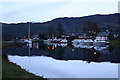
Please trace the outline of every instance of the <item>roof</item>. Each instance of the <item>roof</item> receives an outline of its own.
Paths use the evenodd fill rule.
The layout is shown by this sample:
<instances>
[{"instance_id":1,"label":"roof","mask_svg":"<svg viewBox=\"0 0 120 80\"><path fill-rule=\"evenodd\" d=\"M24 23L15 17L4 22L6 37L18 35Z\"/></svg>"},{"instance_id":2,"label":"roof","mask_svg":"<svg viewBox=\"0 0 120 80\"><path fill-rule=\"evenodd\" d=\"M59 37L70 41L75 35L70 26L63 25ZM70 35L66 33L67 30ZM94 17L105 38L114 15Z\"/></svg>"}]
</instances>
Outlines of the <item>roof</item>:
<instances>
[{"instance_id":1,"label":"roof","mask_svg":"<svg viewBox=\"0 0 120 80\"><path fill-rule=\"evenodd\" d=\"M109 32L101 32L96 36L102 36L106 37L111 33Z\"/></svg>"}]
</instances>

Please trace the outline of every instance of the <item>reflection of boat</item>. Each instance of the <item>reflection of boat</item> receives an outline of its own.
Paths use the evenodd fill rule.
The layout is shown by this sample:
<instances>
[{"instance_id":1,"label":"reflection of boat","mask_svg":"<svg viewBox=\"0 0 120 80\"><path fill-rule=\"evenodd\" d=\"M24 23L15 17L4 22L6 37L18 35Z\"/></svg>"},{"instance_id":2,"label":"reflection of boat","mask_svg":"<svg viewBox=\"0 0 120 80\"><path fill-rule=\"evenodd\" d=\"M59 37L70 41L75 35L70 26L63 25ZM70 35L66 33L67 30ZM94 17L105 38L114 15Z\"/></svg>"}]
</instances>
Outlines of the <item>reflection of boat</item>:
<instances>
[{"instance_id":1,"label":"reflection of boat","mask_svg":"<svg viewBox=\"0 0 120 80\"><path fill-rule=\"evenodd\" d=\"M93 46L82 44L73 44L75 43L71 44L76 48L85 48L89 49L93 48Z\"/></svg>"},{"instance_id":2,"label":"reflection of boat","mask_svg":"<svg viewBox=\"0 0 120 80\"><path fill-rule=\"evenodd\" d=\"M85 48L89 49L93 48L93 46L85 45L80 45L80 48Z\"/></svg>"},{"instance_id":3,"label":"reflection of boat","mask_svg":"<svg viewBox=\"0 0 120 80\"><path fill-rule=\"evenodd\" d=\"M84 41L85 45L92 45L93 44L93 40L91 39L87 39Z\"/></svg>"},{"instance_id":4,"label":"reflection of boat","mask_svg":"<svg viewBox=\"0 0 120 80\"><path fill-rule=\"evenodd\" d=\"M75 44L83 43L85 41L82 39L75 39L72 41L74 45Z\"/></svg>"},{"instance_id":5,"label":"reflection of boat","mask_svg":"<svg viewBox=\"0 0 120 80\"><path fill-rule=\"evenodd\" d=\"M51 39L46 39L48 40L44 40L45 45L46 44L51 42L53 40Z\"/></svg>"},{"instance_id":6,"label":"reflection of boat","mask_svg":"<svg viewBox=\"0 0 120 80\"><path fill-rule=\"evenodd\" d=\"M108 42L110 41L101 40L94 40L94 41L93 45L96 46L103 46L111 44Z\"/></svg>"},{"instance_id":7,"label":"reflection of boat","mask_svg":"<svg viewBox=\"0 0 120 80\"><path fill-rule=\"evenodd\" d=\"M32 44L27 44L27 47L32 48Z\"/></svg>"},{"instance_id":8,"label":"reflection of boat","mask_svg":"<svg viewBox=\"0 0 120 80\"><path fill-rule=\"evenodd\" d=\"M73 43L72 45L76 48L85 48L90 49L94 47L95 50L99 51L105 49L106 49L110 46L109 45L103 46L96 46L83 44L79 44Z\"/></svg>"},{"instance_id":9,"label":"reflection of boat","mask_svg":"<svg viewBox=\"0 0 120 80\"><path fill-rule=\"evenodd\" d=\"M108 48L110 46L108 45L106 46L94 46L94 48L96 51L100 51Z\"/></svg>"},{"instance_id":10,"label":"reflection of boat","mask_svg":"<svg viewBox=\"0 0 120 80\"><path fill-rule=\"evenodd\" d=\"M74 45L75 44L79 44L92 45L93 44L93 40L91 39L76 39L72 41Z\"/></svg>"},{"instance_id":11,"label":"reflection of boat","mask_svg":"<svg viewBox=\"0 0 120 80\"><path fill-rule=\"evenodd\" d=\"M81 46L77 44L72 43L74 44L72 44L75 48L79 48Z\"/></svg>"},{"instance_id":12,"label":"reflection of boat","mask_svg":"<svg viewBox=\"0 0 120 80\"><path fill-rule=\"evenodd\" d=\"M45 44L55 46L55 47L59 46L66 47L67 45L67 43L43 43Z\"/></svg>"},{"instance_id":13,"label":"reflection of boat","mask_svg":"<svg viewBox=\"0 0 120 80\"><path fill-rule=\"evenodd\" d=\"M59 46L66 47L67 45L67 43L63 44L63 43Z\"/></svg>"}]
</instances>

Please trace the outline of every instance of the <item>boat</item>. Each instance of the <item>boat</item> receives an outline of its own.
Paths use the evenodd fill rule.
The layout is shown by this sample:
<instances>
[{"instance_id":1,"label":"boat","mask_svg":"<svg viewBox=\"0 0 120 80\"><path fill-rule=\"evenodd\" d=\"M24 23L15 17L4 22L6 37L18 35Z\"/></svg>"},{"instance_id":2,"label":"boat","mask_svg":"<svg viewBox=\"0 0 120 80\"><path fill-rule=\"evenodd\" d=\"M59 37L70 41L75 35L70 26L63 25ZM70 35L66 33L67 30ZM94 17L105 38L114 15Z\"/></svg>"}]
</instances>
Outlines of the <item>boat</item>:
<instances>
[{"instance_id":1,"label":"boat","mask_svg":"<svg viewBox=\"0 0 120 80\"><path fill-rule=\"evenodd\" d=\"M94 41L94 46L101 46L110 45L109 38L111 35L111 33L109 32L100 32L96 37L96 39Z\"/></svg>"},{"instance_id":2,"label":"boat","mask_svg":"<svg viewBox=\"0 0 120 80\"><path fill-rule=\"evenodd\" d=\"M57 39L50 39L44 40L44 43L67 43L67 41L68 40L59 38Z\"/></svg>"},{"instance_id":3,"label":"boat","mask_svg":"<svg viewBox=\"0 0 120 80\"><path fill-rule=\"evenodd\" d=\"M59 43L67 43L67 39L58 39Z\"/></svg>"},{"instance_id":4,"label":"boat","mask_svg":"<svg viewBox=\"0 0 120 80\"><path fill-rule=\"evenodd\" d=\"M88 39L84 40L85 45L93 45L93 40L91 39Z\"/></svg>"}]
</instances>

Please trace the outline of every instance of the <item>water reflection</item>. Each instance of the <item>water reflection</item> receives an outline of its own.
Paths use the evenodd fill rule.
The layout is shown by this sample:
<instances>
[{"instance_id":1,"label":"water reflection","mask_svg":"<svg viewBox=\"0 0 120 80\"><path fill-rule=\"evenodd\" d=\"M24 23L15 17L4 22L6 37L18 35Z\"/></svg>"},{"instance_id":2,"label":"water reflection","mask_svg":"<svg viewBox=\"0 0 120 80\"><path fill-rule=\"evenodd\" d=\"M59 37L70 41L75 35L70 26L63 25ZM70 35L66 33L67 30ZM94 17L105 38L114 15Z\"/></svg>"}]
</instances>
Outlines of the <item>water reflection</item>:
<instances>
[{"instance_id":1,"label":"water reflection","mask_svg":"<svg viewBox=\"0 0 120 80\"><path fill-rule=\"evenodd\" d=\"M62 47L66 47L68 43L44 43L50 46L51 45L57 47L61 46Z\"/></svg>"},{"instance_id":2,"label":"water reflection","mask_svg":"<svg viewBox=\"0 0 120 80\"><path fill-rule=\"evenodd\" d=\"M3 52L8 54L11 55L27 56L45 56L51 57L58 60L79 60L88 61L88 63L93 62L107 62L116 63L120 63L120 50L119 52L120 47L108 46L96 46L79 44L69 44L63 43L65 44L51 43L47 44L36 42L32 43L34 44L27 46L29 45L23 46L16 46L4 49ZM29 51L28 48L30 49L31 53L30 55L29 55Z\"/></svg>"},{"instance_id":3,"label":"water reflection","mask_svg":"<svg viewBox=\"0 0 120 80\"><path fill-rule=\"evenodd\" d=\"M4 49L3 52L8 54L8 58L11 62L15 63L28 71L37 75L42 76L49 78L117 78L118 76L118 65L114 63L120 63L120 50L119 52L120 47L108 46L98 46L79 44L69 44L63 43L65 44L51 43L45 44L43 43L35 42L31 45L18 46L14 46L7 48Z\"/></svg>"}]
</instances>

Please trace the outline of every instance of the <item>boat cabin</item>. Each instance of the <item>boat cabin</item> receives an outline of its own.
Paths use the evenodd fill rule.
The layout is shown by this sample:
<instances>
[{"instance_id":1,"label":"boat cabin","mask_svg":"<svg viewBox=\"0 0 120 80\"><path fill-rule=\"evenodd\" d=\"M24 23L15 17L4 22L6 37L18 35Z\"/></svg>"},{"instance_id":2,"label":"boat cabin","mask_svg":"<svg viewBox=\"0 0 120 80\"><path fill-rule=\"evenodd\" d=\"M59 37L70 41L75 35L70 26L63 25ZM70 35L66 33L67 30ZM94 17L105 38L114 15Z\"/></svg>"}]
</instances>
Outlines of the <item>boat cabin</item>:
<instances>
[{"instance_id":1,"label":"boat cabin","mask_svg":"<svg viewBox=\"0 0 120 80\"><path fill-rule=\"evenodd\" d=\"M100 32L96 37L96 39L94 40L99 41L105 41L112 40L114 37L111 32Z\"/></svg>"}]
</instances>

